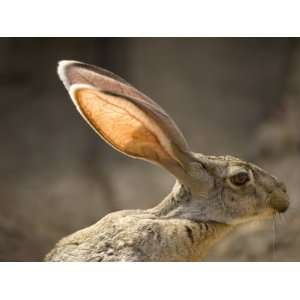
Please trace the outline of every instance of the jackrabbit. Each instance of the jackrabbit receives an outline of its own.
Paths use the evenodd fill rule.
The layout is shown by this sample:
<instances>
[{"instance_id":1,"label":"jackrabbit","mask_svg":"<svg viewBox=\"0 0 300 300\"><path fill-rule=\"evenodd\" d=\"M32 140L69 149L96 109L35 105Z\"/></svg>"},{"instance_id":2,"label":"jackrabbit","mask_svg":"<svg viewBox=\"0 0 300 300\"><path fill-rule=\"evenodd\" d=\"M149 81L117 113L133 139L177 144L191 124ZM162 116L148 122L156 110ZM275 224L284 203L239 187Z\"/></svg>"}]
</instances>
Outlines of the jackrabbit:
<instances>
[{"instance_id":1,"label":"jackrabbit","mask_svg":"<svg viewBox=\"0 0 300 300\"><path fill-rule=\"evenodd\" d=\"M163 167L175 176L177 180L171 192L162 202L152 209L119 211L107 215L95 224L62 239L46 257L45 261L200 261L212 245L236 226L242 223L271 216L286 211L289 205L288 195L284 184L254 164L229 156L209 156L191 152L182 134L174 122L159 105L118 76L98 67L75 61L60 61L58 68L58 73L78 111L91 127L108 143L117 150L128 156L145 160Z\"/></svg>"}]
</instances>

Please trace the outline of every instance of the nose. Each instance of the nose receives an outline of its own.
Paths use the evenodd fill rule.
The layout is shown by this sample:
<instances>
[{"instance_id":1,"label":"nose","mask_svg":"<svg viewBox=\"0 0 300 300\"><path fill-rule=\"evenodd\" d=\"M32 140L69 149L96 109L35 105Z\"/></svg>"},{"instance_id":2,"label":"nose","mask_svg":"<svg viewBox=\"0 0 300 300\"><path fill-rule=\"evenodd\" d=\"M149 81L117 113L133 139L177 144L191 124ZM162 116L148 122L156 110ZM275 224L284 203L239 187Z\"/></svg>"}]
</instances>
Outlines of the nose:
<instances>
[{"instance_id":1,"label":"nose","mask_svg":"<svg viewBox=\"0 0 300 300\"><path fill-rule=\"evenodd\" d=\"M289 198L287 192L286 186L282 183L280 183L276 186L278 187L272 192L271 197L270 203L273 209L274 209L280 213L283 213L288 209L289 205Z\"/></svg>"}]
</instances>

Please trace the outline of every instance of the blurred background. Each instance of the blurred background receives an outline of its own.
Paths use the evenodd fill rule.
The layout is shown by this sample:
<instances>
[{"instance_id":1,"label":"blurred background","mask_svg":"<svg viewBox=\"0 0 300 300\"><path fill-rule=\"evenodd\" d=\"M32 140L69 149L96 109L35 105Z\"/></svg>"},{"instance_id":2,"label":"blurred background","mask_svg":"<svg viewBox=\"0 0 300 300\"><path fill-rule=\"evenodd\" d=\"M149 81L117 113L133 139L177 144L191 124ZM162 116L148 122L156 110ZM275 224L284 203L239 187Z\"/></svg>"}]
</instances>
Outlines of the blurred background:
<instances>
[{"instance_id":1,"label":"blurred background","mask_svg":"<svg viewBox=\"0 0 300 300\"><path fill-rule=\"evenodd\" d=\"M285 181L291 197L291 207L287 213L276 221L276 242L274 248L274 228L272 220L246 224L215 246L206 261L300 261L300 133L300 39L188 38L26 38L0 38L0 138L0 261L40 261L60 238L95 222L111 211L134 208L149 208L157 204L171 190L174 180L167 172L145 162L125 157L108 146L90 129L76 111L56 74L57 61L63 59L79 60L104 67L121 76L159 103L176 121L195 152L216 155L231 155L255 162Z\"/></svg>"}]
</instances>

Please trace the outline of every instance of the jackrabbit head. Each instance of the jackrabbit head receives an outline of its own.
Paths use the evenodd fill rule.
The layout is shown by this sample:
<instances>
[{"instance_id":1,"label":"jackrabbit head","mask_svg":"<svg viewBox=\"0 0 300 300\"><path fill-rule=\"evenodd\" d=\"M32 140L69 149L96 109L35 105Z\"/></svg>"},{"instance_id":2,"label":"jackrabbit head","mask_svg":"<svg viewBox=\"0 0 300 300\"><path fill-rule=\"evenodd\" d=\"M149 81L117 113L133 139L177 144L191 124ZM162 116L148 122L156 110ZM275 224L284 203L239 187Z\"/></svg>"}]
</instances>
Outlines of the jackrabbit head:
<instances>
[{"instance_id":1,"label":"jackrabbit head","mask_svg":"<svg viewBox=\"0 0 300 300\"><path fill-rule=\"evenodd\" d=\"M72 61L60 61L58 69L58 73L70 95L72 100L80 114L99 136L117 150L128 156L145 160L163 167L175 176L180 184L187 188L191 192L192 200L174 210L170 216L205 221L214 221L229 224L236 224L257 218L271 216L278 212L283 212L288 208L289 202L285 186L273 176L255 165L230 156L224 156L216 157L192 153L183 135L174 122L159 105L118 76L106 70L80 62Z\"/></svg>"}]
</instances>

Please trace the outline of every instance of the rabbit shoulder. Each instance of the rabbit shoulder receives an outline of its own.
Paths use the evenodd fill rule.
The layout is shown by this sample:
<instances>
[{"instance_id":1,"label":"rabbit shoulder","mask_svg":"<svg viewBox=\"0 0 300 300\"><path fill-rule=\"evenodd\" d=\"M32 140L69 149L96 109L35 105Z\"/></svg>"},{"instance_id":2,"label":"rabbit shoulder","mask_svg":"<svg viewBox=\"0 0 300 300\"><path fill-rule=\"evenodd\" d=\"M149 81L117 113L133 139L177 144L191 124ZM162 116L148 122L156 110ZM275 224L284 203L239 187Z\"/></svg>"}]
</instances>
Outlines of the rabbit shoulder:
<instances>
[{"instance_id":1,"label":"rabbit shoulder","mask_svg":"<svg viewBox=\"0 0 300 300\"><path fill-rule=\"evenodd\" d=\"M205 253L207 248L210 244L210 240L209 236L215 236L218 232L213 224L203 223L199 223L184 219L158 219L153 215L147 211L133 210L131 211L121 211L112 213L106 216L98 222L91 226L76 232L60 240L55 247L46 257L46 261L174 261L199 260Z\"/></svg>"}]
</instances>

